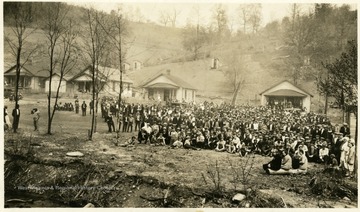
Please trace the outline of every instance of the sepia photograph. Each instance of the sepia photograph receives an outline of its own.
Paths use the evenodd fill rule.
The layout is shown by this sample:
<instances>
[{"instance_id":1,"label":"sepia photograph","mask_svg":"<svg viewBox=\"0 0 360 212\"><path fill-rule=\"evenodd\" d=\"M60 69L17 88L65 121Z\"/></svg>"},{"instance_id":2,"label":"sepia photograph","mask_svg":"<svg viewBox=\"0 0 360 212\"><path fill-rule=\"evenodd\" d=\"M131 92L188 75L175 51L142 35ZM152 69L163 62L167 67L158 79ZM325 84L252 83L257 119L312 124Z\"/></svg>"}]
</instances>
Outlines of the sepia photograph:
<instances>
[{"instance_id":1,"label":"sepia photograph","mask_svg":"<svg viewBox=\"0 0 360 212\"><path fill-rule=\"evenodd\" d=\"M300 2L273 1L253 2L237 0L158 1L154 0L72 1L2 1L2 61L3 123L1 158L1 207L10 210L21 208L89 208L144 209L171 208L178 211L204 211L217 209L248 208L312 208L358 208L358 83L358 20L357 2L351 0L326 3L313 1Z\"/></svg>"}]
</instances>

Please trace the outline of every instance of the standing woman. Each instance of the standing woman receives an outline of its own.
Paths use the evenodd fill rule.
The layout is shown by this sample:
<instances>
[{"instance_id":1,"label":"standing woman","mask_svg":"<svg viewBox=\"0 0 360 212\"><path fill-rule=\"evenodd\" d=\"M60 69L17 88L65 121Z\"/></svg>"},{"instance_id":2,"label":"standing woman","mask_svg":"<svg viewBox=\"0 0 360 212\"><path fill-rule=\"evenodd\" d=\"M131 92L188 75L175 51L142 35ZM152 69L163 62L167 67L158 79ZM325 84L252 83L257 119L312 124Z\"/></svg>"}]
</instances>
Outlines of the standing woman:
<instances>
[{"instance_id":1,"label":"standing woman","mask_svg":"<svg viewBox=\"0 0 360 212\"><path fill-rule=\"evenodd\" d=\"M39 130L38 127L38 122L40 117L40 113L38 109L36 108L34 108L31 112L32 116L33 115L34 131L38 131Z\"/></svg>"},{"instance_id":2,"label":"standing woman","mask_svg":"<svg viewBox=\"0 0 360 212\"><path fill-rule=\"evenodd\" d=\"M11 125L10 119L8 114L7 107L6 105L4 108L4 122L5 130L6 130L10 129Z\"/></svg>"},{"instance_id":3,"label":"standing woman","mask_svg":"<svg viewBox=\"0 0 360 212\"><path fill-rule=\"evenodd\" d=\"M19 104L16 104L16 106L13 110L12 112L13 120L13 129L14 133L16 133L18 128L20 117L20 113Z\"/></svg>"}]
</instances>

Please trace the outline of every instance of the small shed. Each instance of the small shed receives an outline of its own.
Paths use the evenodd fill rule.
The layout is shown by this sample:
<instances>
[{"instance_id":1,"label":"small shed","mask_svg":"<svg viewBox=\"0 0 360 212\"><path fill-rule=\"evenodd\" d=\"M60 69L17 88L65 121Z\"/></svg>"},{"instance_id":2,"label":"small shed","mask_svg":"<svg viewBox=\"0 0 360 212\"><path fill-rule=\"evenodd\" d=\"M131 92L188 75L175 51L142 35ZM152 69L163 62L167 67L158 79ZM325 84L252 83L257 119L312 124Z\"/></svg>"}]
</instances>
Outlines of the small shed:
<instances>
[{"instance_id":1,"label":"small shed","mask_svg":"<svg viewBox=\"0 0 360 212\"><path fill-rule=\"evenodd\" d=\"M140 61L136 60L132 63L134 64L133 69L134 70L140 70L142 67L142 63Z\"/></svg>"},{"instance_id":2,"label":"small shed","mask_svg":"<svg viewBox=\"0 0 360 212\"><path fill-rule=\"evenodd\" d=\"M260 93L261 97L261 105L265 106L268 105L274 106L275 105L281 105L285 108L298 108L303 109L307 112L310 112L311 98L313 95L296 85L295 85L287 80L281 82L274 85Z\"/></svg>"}]
</instances>

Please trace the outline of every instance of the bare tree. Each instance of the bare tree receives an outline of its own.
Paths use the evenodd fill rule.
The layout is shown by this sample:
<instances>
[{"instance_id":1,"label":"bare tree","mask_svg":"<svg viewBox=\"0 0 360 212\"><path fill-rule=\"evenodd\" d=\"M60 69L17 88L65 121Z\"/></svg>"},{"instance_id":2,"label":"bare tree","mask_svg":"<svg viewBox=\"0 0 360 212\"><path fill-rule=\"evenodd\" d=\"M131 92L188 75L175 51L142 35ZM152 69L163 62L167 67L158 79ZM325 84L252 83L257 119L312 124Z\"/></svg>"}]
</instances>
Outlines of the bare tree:
<instances>
[{"instance_id":1,"label":"bare tree","mask_svg":"<svg viewBox=\"0 0 360 212\"><path fill-rule=\"evenodd\" d=\"M251 7L250 15L248 20L252 28L252 31L253 33L257 33L258 29L259 29L262 17L261 15L262 5L260 4L252 4Z\"/></svg>"},{"instance_id":2,"label":"bare tree","mask_svg":"<svg viewBox=\"0 0 360 212\"><path fill-rule=\"evenodd\" d=\"M142 13L141 9L138 7L136 7L135 13L134 15L135 21L141 23L139 22L144 22L144 18L145 19L143 14Z\"/></svg>"},{"instance_id":3,"label":"bare tree","mask_svg":"<svg viewBox=\"0 0 360 212\"><path fill-rule=\"evenodd\" d=\"M193 53L193 59L196 60L199 58L200 50L206 43L208 39L206 30L205 28L198 25L195 26L189 23L184 29L183 32L183 45L185 49Z\"/></svg>"},{"instance_id":4,"label":"bare tree","mask_svg":"<svg viewBox=\"0 0 360 212\"><path fill-rule=\"evenodd\" d=\"M175 8L174 7L172 14L170 14L168 15L170 23L171 23L171 26L175 28L176 26L176 22L178 17L181 12L182 11L180 11Z\"/></svg>"},{"instance_id":5,"label":"bare tree","mask_svg":"<svg viewBox=\"0 0 360 212\"><path fill-rule=\"evenodd\" d=\"M76 64L77 58L76 51L77 49L75 41L78 35L78 33L76 29L77 27L72 20L67 20L66 15L67 17L68 10L66 5L62 3L46 3L44 19L45 23L43 28L45 35L48 40L48 44L49 68L48 113L48 126L47 133L51 134L52 123L56 110L56 106L58 101L60 89L62 85L63 80L66 75L70 73ZM56 86L55 96L55 100L53 104L51 104L52 90L52 80L56 73L59 77L59 80Z\"/></svg>"},{"instance_id":6,"label":"bare tree","mask_svg":"<svg viewBox=\"0 0 360 212\"><path fill-rule=\"evenodd\" d=\"M241 4L238 8L239 13L239 17L241 21L243 33L246 34L246 31L248 26L248 22L250 18L251 12L251 5L249 4Z\"/></svg>"},{"instance_id":7,"label":"bare tree","mask_svg":"<svg viewBox=\"0 0 360 212\"><path fill-rule=\"evenodd\" d=\"M159 22L165 26L165 28L170 21L170 17L169 14L165 11L161 10L163 11L160 11L160 13Z\"/></svg>"},{"instance_id":8,"label":"bare tree","mask_svg":"<svg viewBox=\"0 0 360 212\"><path fill-rule=\"evenodd\" d=\"M90 63L90 67L92 76L92 103L95 108L92 115L91 128L89 135L89 139L92 140L94 131L96 132L98 96L101 90L106 82L106 77L103 77L103 74L99 73L99 65L102 63L106 63L106 61L109 51L107 51L109 43L107 33L103 30L104 26L108 27L105 23L105 15L102 13L92 8L86 10L87 28L84 34L85 45L84 47L85 53L87 57L86 63Z\"/></svg>"},{"instance_id":9,"label":"bare tree","mask_svg":"<svg viewBox=\"0 0 360 212\"><path fill-rule=\"evenodd\" d=\"M231 104L235 105L237 97L239 93L244 86L244 84L246 81L246 72L248 71L249 55L242 54L237 51L233 50L223 55L224 65L224 69L223 69L225 77L231 86L233 90L233 96Z\"/></svg>"},{"instance_id":10,"label":"bare tree","mask_svg":"<svg viewBox=\"0 0 360 212\"><path fill-rule=\"evenodd\" d=\"M65 30L64 22L67 12L66 7L65 9L65 4L57 2L59 3L46 3L44 6L44 27L42 28L46 38L47 38L48 51L49 63L49 70L48 68L49 76L49 84L47 100L48 100L47 109L48 117L47 134L51 134L51 130L52 122L55 112L55 107L53 107L53 111L51 112L52 83L52 79L55 71L55 67L57 64L56 55L55 51L59 40ZM56 102L58 96L56 96Z\"/></svg>"},{"instance_id":11,"label":"bare tree","mask_svg":"<svg viewBox=\"0 0 360 212\"><path fill-rule=\"evenodd\" d=\"M215 6L213 10L213 18L215 22L217 35L219 41L221 42L224 37L226 37L227 33L229 32L228 25L228 17L226 8L221 4L219 4Z\"/></svg>"},{"instance_id":12,"label":"bare tree","mask_svg":"<svg viewBox=\"0 0 360 212\"><path fill-rule=\"evenodd\" d=\"M121 109L122 105L123 79L124 66L123 66L129 46L129 42L127 42L126 38L129 34L129 29L128 22L126 21L121 13L120 9L118 9L117 13L112 13L111 18L109 21L111 24L109 28L107 30L104 26L103 28L106 32L109 38L109 40L113 47L114 48L117 59L117 66L120 73L119 77L120 79L118 101L118 106L119 110ZM120 126L120 122L121 122L119 114L118 113L117 120L117 126ZM120 128L119 127L118 132L120 132Z\"/></svg>"},{"instance_id":13,"label":"bare tree","mask_svg":"<svg viewBox=\"0 0 360 212\"><path fill-rule=\"evenodd\" d=\"M10 47L13 55L16 59L16 73L15 96L15 107L18 103L19 97L19 86L20 72L23 67L29 60L37 48L37 46L31 47L27 46L27 38L35 32L36 28L32 28L33 16L33 10L31 2L5 2L7 5L11 15L8 20L9 24L10 22L12 35L5 36L5 39ZM15 42L11 37L15 36Z\"/></svg>"},{"instance_id":14,"label":"bare tree","mask_svg":"<svg viewBox=\"0 0 360 212\"><path fill-rule=\"evenodd\" d=\"M314 45L316 40L316 36L318 32L318 28L313 13L302 15L299 7L296 3L291 6L290 18L290 22L285 25L284 40L287 45L290 46L290 56L285 62L290 65L291 71L290 75L291 75L295 84L297 84L300 78L304 76L305 65L304 60L309 53L307 50L312 48Z\"/></svg>"}]
</instances>

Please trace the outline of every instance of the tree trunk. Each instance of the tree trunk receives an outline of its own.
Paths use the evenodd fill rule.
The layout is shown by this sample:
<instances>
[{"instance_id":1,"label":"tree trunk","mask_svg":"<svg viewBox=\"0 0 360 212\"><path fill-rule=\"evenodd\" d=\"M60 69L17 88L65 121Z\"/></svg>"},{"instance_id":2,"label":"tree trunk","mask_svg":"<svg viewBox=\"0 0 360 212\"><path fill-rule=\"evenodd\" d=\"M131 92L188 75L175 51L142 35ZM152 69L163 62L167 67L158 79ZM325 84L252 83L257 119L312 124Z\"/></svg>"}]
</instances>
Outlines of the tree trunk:
<instances>
[{"instance_id":1,"label":"tree trunk","mask_svg":"<svg viewBox=\"0 0 360 212\"><path fill-rule=\"evenodd\" d=\"M52 123L51 110L51 92L53 69L53 58L54 46L50 46L51 50L50 55L50 65L49 76L49 80L48 103L48 121L48 125L47 134L51 135L51 127Z\"/></svg>"},{"instance_id":2,"label":"tree trunk","mask_svg":"<svg viewBox=\"0 0 360 212\"><path fill-rule=\"evenodd\" d=\"M358 137L358 121L357 112L355 113L356 121L355 136L355 164L354 162L355 179L357 179L358 174L357 170L358 170L357 152L356 150L358 142L357 143Z\"/></svg>"},{"instance_id":3,"label":"tree trunk","mask_svg":"<svg viewBox=\"0 0 360 212\"><path fill-rule=\"evenodd\" d=\"M96 99L95 98L95 66L95 62L93 62L92 69L92 100ZM93 135L94 131L95 123L95 114L93 111L92 116L91 129L90 131L89 140L92 140Z\"/></svg>"},{"instance_id":4,"label":"tree trunk","mask_svg":"<svg viewBox=\"0 0 360 212\"><path fill-rule=\"evenodd\" d=\"M326 92L325 97L325 101L324 114L327 115L328 103L328 96Z\"/></svg>"},{"instance_id":5,"label":"tree trunk","mask_svg":"<svg viewBox=\"0 0 360 212\"><path fill-rule=\"evenodd\" d=\"M20 43L19 46L17 50L16 65L16 77L15 94L15 107L14 107L15 109L17 104L18 106L18 102L19 94L18 96L19 88L20 73L21 67L21 56L22 46Z\"/></svg>"},{"instance_id":6,"label":"tree trunk","mask_svg":"<svg viewBox=\"0 0 360 212\"><path fill-rule=\"evenodd\" d=\"M241 82L238 82L235 92L234 92L232 100L231 105L235 105L237 97L238 92L241 84Z\"/></svg>"}]
</instances>

